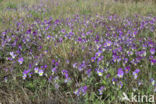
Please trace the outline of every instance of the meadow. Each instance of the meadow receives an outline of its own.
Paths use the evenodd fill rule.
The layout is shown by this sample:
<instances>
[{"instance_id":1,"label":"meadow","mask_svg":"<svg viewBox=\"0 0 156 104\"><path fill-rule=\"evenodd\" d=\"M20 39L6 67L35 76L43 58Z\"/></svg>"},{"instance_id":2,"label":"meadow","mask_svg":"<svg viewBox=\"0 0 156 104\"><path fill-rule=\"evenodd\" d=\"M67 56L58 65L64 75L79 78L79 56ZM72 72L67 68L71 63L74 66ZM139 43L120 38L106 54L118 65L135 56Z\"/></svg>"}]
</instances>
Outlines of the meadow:
<instances>
[{"instance_id":1,"label":"meadow","mask_svg":"<svg viewBox=\"0 0 156 104\"><path fill-rule=\"evenodd\" d=\"M0 104L155 104L156 100L156 30L156 0L89 0L0 0ZM128 99L122 99L127 96Z\"/></svg>"}]
</instances>

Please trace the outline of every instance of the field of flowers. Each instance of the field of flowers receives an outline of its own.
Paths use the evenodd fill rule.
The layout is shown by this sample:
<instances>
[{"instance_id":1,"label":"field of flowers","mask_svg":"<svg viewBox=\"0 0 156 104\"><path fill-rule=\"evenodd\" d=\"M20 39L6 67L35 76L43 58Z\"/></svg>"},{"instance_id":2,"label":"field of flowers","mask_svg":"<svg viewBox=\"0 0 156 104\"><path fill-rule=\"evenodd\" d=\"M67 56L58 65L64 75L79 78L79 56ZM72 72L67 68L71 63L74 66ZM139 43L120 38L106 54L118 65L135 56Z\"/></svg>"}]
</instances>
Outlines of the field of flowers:
<instances>
[{"instance_id":1,"label":"field of flowers","mask_svg":"<svg viewBox=\"0 0 156 104\"><path fill-rule=\"evenodd\" d=\"M11 2L6 0L0 0L1 5L0 8L0 65L0 104L79 104L138 104L137 102L150 104L154 104L156 101L156 82L155 84L156 76L156 7L154 10L155 5L151 3L151 5L144 3L137 4L133 3L127 4L123 4L117 1L109 3L109 1L105 2L101 0L93 0L90 2L87 0L65 0L61 1L47 0L30 0L31 2L24 0L14 0ZM140 97L138 97L133 101L122 100L122 98L125 93L130 98L132 93L139 95L153 95L148 102L146 98L141 101ZM136 10L133 14L132 9ZM119 11L115 10L119 7ZM125 7L125 11L121 10Z\"/></svg>"}]
</instances>

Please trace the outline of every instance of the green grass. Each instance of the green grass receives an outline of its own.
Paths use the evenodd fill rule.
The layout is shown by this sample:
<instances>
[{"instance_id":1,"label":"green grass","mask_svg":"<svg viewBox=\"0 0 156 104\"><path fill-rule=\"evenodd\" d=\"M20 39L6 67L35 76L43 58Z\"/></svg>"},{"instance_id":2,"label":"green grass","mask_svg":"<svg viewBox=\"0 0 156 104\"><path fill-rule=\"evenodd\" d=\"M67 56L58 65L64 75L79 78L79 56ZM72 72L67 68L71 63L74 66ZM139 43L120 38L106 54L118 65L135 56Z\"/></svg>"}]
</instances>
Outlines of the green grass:
<instances>
[{"instance_id":1,"label":"green grass","mask_svg":"<svg viewBox=\"0 0 156 104\"><path fill-rule=\"evenodd\" d=\"M138 2L136 5L135 2L122 3L120 2L115 2L108 0L65 0L57 0L59 1L51 0L45 1L43 0L43 3L41 3L47 5L44 8L48 11L44 14L43 14L33 10L33 9L29 12L21 11L21 8L27 5L28 7L29 8L33 6L34 5L39 5L40 2L36 1L38 0L28 0L30 1L24 0L1 0L0 5L0 18L3 20L5 20L9 18L9 21L11 21L16 17L18 18L23 17L25 18L30 12L34 18L38 18L37 17L42 19L45 18L53 17L54 19L59 18L64 18L69 17L75 14L84 15L89 15L94 16L97 14L103 15L107 15L108 13L108 12L112 14L117 14L123 17L124 17L136 14L142 15L146 15L151 14L155 16L156 16L156 4L152 2ZM0 23L0 28L3 28L5 24ZM14 10L8 10L7 8L16 9Z\"/></svg>"},{"instance_id":2,"label":"green grass","mask_svg":"<svg viewBox=\"0 0 156 104\"><path fill-rule=\"evenodd\" d=\"M21 18L24 19L25 23L27 24L31 24L34 20L38 18L42 20L47 19L50 17L53 17L53 19L71 17L76 14L78 14L82 16L85 15L89 16L96 17L96 14L103 15L116 14L122 17L132 16L136 14L144 16L151 14L156 17L156 4L152 2L138 2L136 5L135 2L130 2L126 3L116 2L109 0L47 0L42 0L44 5L46 5L42 8L46 10L45 12L36 10L37 9L33 9L33 6L39 6L40 2L39 1L41 0L0 0L0 32L4 31L6 29L15 25L14 23ZM36 97L38 102L39 102L41 97L43 100L47 93L50 95L47 95L55 98L55 94L51 95L47 92L49 91L53 91L54 90L44 79L40 78L41 79L27 80L25 82L19 82L18 84L18 79L12 79L12 82L9 82L11 87L9 87L6 85L3 86L7 86L6 92L10 90L9 94L16 94L15 96L11 95L6 95L11 97L5 99L12 101L12 102L17 101L16 103L18 103L18 98L19 98L24 95L24 99L27 100L31 99L31 101L35 102ZM70 49L74 47L75 50L73 52L75 56L80 56L79 60L82 60L83 56L85 56L85 52L82 52L80 47L75 45L74 46L72 41L66 41L62 44L58 46L60 47L56 49L53 42L49 43L44 43L41 45L45 48L44 50L50 46L54 47L51 51L49 56L57 56L64 60L65 61L68 59L73 59L70 55L71 50ZM100 101L100 98L97 98L96 94L92 93L91 95L86 95L86 99L77 99L77 101L83 104L88 101L88 104L98 104L105 103ZM141 36L152 37L152 38L156 37L156 33L149 33L147 32L145 36L145 33L141 33ZM98 27L95 31L98 33L103 35L103 27ZM80 28L76 25L73 26L75 26L73 30L78 31L77 29ZM113 91L111 92L106 92L104 93L109 93L110 95L118 95L113 93ZM27 6L28 6L29 11L27 11L22 7ZM46 56L47 60L51 60L51 57ZM146 91L150 93L151 93L151 90L147 88L144 88L144 90L148 89L150 91ZM60 96L58 99L66 100ZM22 69L22 67L17 67L18 70ZM21 73L16 76L22 76L22 71ZM111 100L117 99L113 96ZM29 15L33 16L31 18L27 17ZM23 86L19 85L19 83L23 83ZM0 89L1 93L4 93L3 90ZM72 104L72 98L66 99L68 100L70 99ZM22 88L24 85L27 89ZM92 84L92 80L89 82L87 82ZM101 82L106 84L106 81ZM18 88L17 92L14 90ZM62 27L66 29L66 26ZM54 31L54 34L58 34L57 32L55 33ZM88 49L84 51L88 52ZM61 30L57 30L55 31L59 31ZM112 102L110 101L108 100L108 102ZM117 102L114 101L116 104ZM47 87L47 89L44 88ZM37 96L40 95L39 97Z\"/></svg>"}]
</instances>

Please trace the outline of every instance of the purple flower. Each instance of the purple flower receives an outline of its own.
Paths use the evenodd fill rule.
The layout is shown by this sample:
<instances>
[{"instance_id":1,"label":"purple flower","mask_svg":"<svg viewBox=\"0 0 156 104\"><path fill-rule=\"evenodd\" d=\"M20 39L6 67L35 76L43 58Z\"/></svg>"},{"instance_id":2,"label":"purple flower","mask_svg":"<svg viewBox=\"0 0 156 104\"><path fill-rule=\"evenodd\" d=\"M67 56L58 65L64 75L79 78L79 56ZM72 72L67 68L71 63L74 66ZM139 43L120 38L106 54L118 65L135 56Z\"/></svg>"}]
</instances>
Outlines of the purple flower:
<instances>
[{"instance_id":1,"label":"purple flower","mask_svg":"<svg viewBox=\"0 0 156 104\"><path fill-rule=\"evenodd\" d=\"M30 79L33 73L32 72L28 74L29 76Z\"/></svg>"},{"instance_id":2,"label":"purple flower","mask_svg":"<svg viewBox=\"0 0 156 104\"><path fill-rule=\"evenodd\" d=\"M96 58L94 57L92 57L91 60L91 62L95 62Z\"/></svg>"},{"instance_id":3,"label":"purple flower","mask_svg":"<svg viewBox=\"0 0 156 104\"><path fill-rule=\"evenodd\" d=\"M133 73L134 78L137 79L138 75L138 74L140 71L140 69L136 69Z\"/></svg>"},{"instance_id":4,"label":"purple flower","mask_svg":"<svg viewBox=\"0 0 156 104\"><path fill-rule=\"evenodd\" d=\"M40 68L36 67L34 69L35 73L38 73L39 69Z\"/></svg>"},{"instance_id":5,"label":"purple flower","mask_svg":"<svg viewBox=\"0 0 156 104\"><path fill-rule=\"evenodd\" d=\"M112 61L113 59L113 62L117 62L117 56L115 55L111 56L113 57Z\"/></svg>"},{"instance_id":6,"label":"purple flower","mask_svg":"<svg viewBox=\"0 0 156 104\"><path fill-rule=\"evenodd\" d=\"M96 56L99 56L97 57L101 56L102 52L103 51L99 51L96 53Z\"/></svg>"},{"instance_id":7,"label":"purple flower","mask_svg":"<svg viewBox=\"0 0 156 104\"><path fill-rule=\"evenodd\" d=\"M151 47L150 52L153 56L155 54L155 50L156 49L152 48Z\"/></svg>"},{"instance_id":8,"label":"purple flower","mask_svg":"<svg viewBox=\"0 0 156 104\"><path fill-rule=\"evenodd\" d=\"M83 86L81 90L84 96L86 94L88 86L87 88L87 86Z\"/></svg>"},{"instance_id":9,"label":"purple flower","mask_svg":"<svg viewBox=\"0 0 156 104\"><path fill-rule=\"evenodd\" d=\"M117 79L115 78L114 79L113 77L112 82L114 85L117 81Z\"/></svg>"},{"instance_id":10,"label":"purple flower","mask_svg":"<svg viewBox=\"0 0 156 104\"><path fill-rule=\"evenodd\" d=\"M133 52L131 51L127 51L128 56L134 55L133 54Z\"/></svg>"},{"instance_id":11,"label":"purple flower","mask_svg":"<svg viewBox=\"0 0 156 104\"><path fill-rule=\"evenodd\" d=\"M156 59L151 59L151 65L152 65L156 64Z\"/></svg>"},{"instance_id":12,"label":"purple flower","mask_svg":"<svg viewBox=\"0 0 156 104\"><path fill-rule=\"evenodd\" d=\"M100 95L102 95L105 88L104 86L101 86L100 89L98 89Z\"/></svg>"},{"instance_id":13,"label":"purple flower","mask_svg":"<svg viewBox=\"0 0 156 104\"><path fill-rule=\"evenodd\" d=\"M125 67L125 73L128 73L130 69L130 66L126 66L128 67Z\"/></svg>"},{"instance_id":14,"label":"purple flower","mask_svg":"<svg viewBox=\"0 0 156 104\"><path fill-rule=\"evenodd\" d=\"M107 80L111 75L109 72L106 76Z\"/></svg>"},{"instance_id":15,"label":"purple flower","mask_svg":"<svg viewBox=\"0 0 156 104\"><path fill-rule=\"evenodd\" d=\"M27 76L27 74L31 71L29 70L24 70L23 75L23 79L25 80Z\"/></svg>"},{"instance_id":16,"label":"purple flower","mask_svg":"<svg viewBox=\"0 0 156 104\"><path fill-rule=\"evenodd\" d=\"M102 76L104 71L101 69L96 69L98 76Z\"/></svg>"},{"instance_id":17,"label":"purple flower","mask_svg":"<svg viewBox=\"0 0 156 104\"><path fill-rule=\"evenodd\" d=\"M13 53L15 52L10 52L11 57L14 59L16 56L17 55Z\"/></svg>"},{"instance_id":18,"label":"purple flower","mask_svg":"<svg viewBox=\"0 0 156 104\"><path fill-rule=\"evenodd\" d=\"M120 69L119 67L117 76L120 78L122 78L124 74L124 72L121 67Z\"/></svg>"},{"instance_id":19,"label":"purple flower","mask_svg":"<svg viewBox=\"0 0 156 104\"><path fill-rule=\"evenodd\" d=\"M68 60L66 60L66 63L69 64L71 62Z\"/></svg>"},{"instance_id":20,"label":"purple flower","mask_svg":"<svg viewBox=\"0 0 156 104\"><path fill-rule=\"evenodd\" d=\"M23 74L23 79L25 80L27 76L26 74Z\"/></svg>"},{"instance_id":21,"label":"purple flower","mask_svg":"<svg viewBox=\"0 0 156 104\"><path fill-rule=\"evenodd\" d=\"M98 62L103 61L101 60L105 57L103 56L101 56L99 57L98 58Z\"/></svg>"},{"instance_id":22,"label":"purple flower","mask_svg":"<svg viewBox=\"0 0 156 104\"><path fill-rule=\"evenodd\" d=\"M55 62L54 58L52 61L52 64L56 63Z\"/></svg>"},{"instance_id":23,"label":"purple flower","mask_svg":"<svg viewBox=\"0 0 156 104\"><path fill-rule=\"evenodd\" d=\"M74 95L75 93L78 97L80 94L80 89L76 89L78 90L74 91Z\"/></svg>"},{"instance_id":24,"label":"purple flower","mask_svg":"<svg viewBox=\"0 0 156 104\"><path fill-rule=\"evenodd\" d=\"M48 66L46 65L44 65L45 70Z\"/></svg>"},{"instance_id":25,"label":"purple flower","mask_svg":"<svg viewBox=\"0 0 156 104\"><path fill-rule=\"evenodd\" d=\"M55 88L58 89L59 89L60 85L57 83L55 83Z\"/></svg>"},{"instance_id":26,"label":"purple flower","mask_svg":"<svg viewBox=\"0 0 156 104\"><path fill-rule=\"evenodd\" d=\"M120 89L123 87L123 83L120 81L118 85Z\"/></svg>"},{"instance_id":27,"label":"purple flower","mask_svg":"<svg viewBox=\"0 0 156 104\"><path fill-rule=\"evenodd\" d=\"M48 41L51 37L49 34L47 37L47 39Z\"/></svg>"},{"instance_id":28,"label":"purple flower","mask_svg":"<svg viewBox=\"0 0 156 104\"><path fill-rule=\"evenodd\" d=\"M79 65L78 70L81 71L83 70L83 66L81 65Z\"/></svg>"},{"instance_id":29,"label":"purple flower","mask_svg":"<svg viewBox=\"0 0 156 104\"><path fill-rule=\"evenodd\" d=\"M154 87L155 84L155 81L152 77L150 80L150 81Z\"/></svg>"},{"instance_id":30,"label":"purple flower","mask_svg":"<svg viewBox=\"0 0 156 104\"><path fill-rule=\"evenodd\" d=\"M84 87L81 87L75 91L74 92L78 97L81 93L83 96L86 94L88 87L86 86L82 86Z\"/></svg>"},{"instance_id":31,"label":"purple flower","mask_svg":"<svg viewBox=\"0 0 156 104\"><path fill-rule=\"evenodd\" d=\"M62 74L65 75L66 78L68 78L68 71L66 70L62 70Z\"/></svg>"},{"instance_id":32,"label":"purple flower","mask_svg":"<svg viewBox=\"0 0 156 104\"><path fill-rule=\"evenodd\" d=\"M38 72L39 76L43 76L43 70L39 70Z\"/></svg>"},{"instance_id":33,"label":"purple flower","mask_svg":"<svg viewBox=\"0 0 156 104\"><path fill-rule=\"evenodd\" d=\"M76 67L77 63L74 63L73 66L73 68L76 68L77 66Z\"/></svg>"},{"instance_id":34,"label":"purple flower","mask_svg":"<svg viewBox=\"0 0 156 104\"><path fill-rule=\"evenodd\" d=\"M151 41L148 42L149 47L153 47L154 45L155 44Z\"/></svg>"},{"instance_id":35,"label":"purple flower","mask_svg":"<svg viewBox=\"0 0 156 104\"><path fill-rule=\"evenodd\" d=\"M56 68L55 66L52 70L52 74L54 74L56 72Z\"/></svg>"},{"instance_id":36,"label":"purple flower","mask_svg":"<svg viewBox=\"0 0 156 104\"><path fill-rule=\"evenodd\" d=\"M21 65L22 64L24 60L22 56L21 58L18 59L18 61Z\"/></svg>"},{"instance_id":37,"label":"purple flower","mask_svg":"<svg viewBox=\"0 0 156 104\"><path fill-rule=\"evenodd\" d=\"M59 64L59 62L57 62L56 61L55 66L58 66Z\"/></svg>"},{"instance_id":38,"label":"purple flower","mask_svg":"<svg viewBox=\"0 0 156 104\"><path fill-rule=\"evenodd\" d=\"M127 63L128 62L128 58L124 58L124 62Z\"/></svg>"},{"instance_id":39,"label":"purple flower","mask_svg":"<svg viewBox=\"0 0 156 104\"><path fill-rule=\"evenodd\" d=\"M88 69L86 72L86 73L88 76L89 78L91 74L91 69Z\"/></svg>"},{"instance_id":40,"label":"purple flower","mask_svg":"<svg viewBox=\"0 0 156 104\"><path fill-rule=\"evenodd\" d=\"M112 44L112 42L108 40L107 40L105 44L103 45L106 47L110 47Z\"/></svg>"},{"instance_id":41,"label":"purple flower","mask_svg":"<svg viewBox=\"0 0 156 104\"><path fill-rule=\"evenodd\" d=\"M146 49L147 47L148 46L144 44L142 45L143 49Z\"/></svg>"},{"instance_id":42,"label":"purple flower","mask_svg":"<svg viewBox=\"0 0 156 104\"><path fill-rule=\"evenodd\" d=\"M64 82L67 83L71 81L71 77L70 79L69 77L65 79Z\"/></svg>"}]
</instances>

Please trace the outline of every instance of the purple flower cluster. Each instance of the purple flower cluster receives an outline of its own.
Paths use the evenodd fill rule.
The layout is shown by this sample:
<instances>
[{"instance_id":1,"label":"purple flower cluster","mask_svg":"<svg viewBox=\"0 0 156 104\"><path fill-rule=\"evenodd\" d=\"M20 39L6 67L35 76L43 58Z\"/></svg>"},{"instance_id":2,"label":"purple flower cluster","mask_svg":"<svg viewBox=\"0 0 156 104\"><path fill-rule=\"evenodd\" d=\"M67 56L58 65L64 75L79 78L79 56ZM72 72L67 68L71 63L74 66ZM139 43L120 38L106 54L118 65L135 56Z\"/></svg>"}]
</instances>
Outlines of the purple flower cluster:
<instances>
[{"instance_id":1,"label":"purple flower cluster","mask_svg":"<svg viewBox=\"0 0 156 104\"><path fill-rule=\"evenodd\" d=\"M153 37L152 39L148 33L153 34L156 29L156 17L151 16L147 16L129 17L122 18L116 15L106 16L102 16L98 15L94 18L86 16L82 17L78 15L74 15L72 18L58 19L55 20L51 18L44 20L36 19L30 24L26 23L24 19L21 19L15 22L15 26L11 28L7 29L1 33L0 40L0 50L4 60L4 69L8 70L4 73L15 72L19 72L21 76L25 80L33 78L43 78L48 79L48 81L54 84L55 88L59 89L60 88L67 87L64 89L75 91L74 93L78 96L86 94L90 89L95 91L102 95L104 90L108 90L109 86L112 87L117 87L121 89L128 86L134 82L139 82L143 75L148 77L150 71L153 75L156 67L156 43ZM152 85L156 84L155 83L154 77L151 81ZM145 85L142 83L138 85Z\"/></svg>"}]
</instances>

